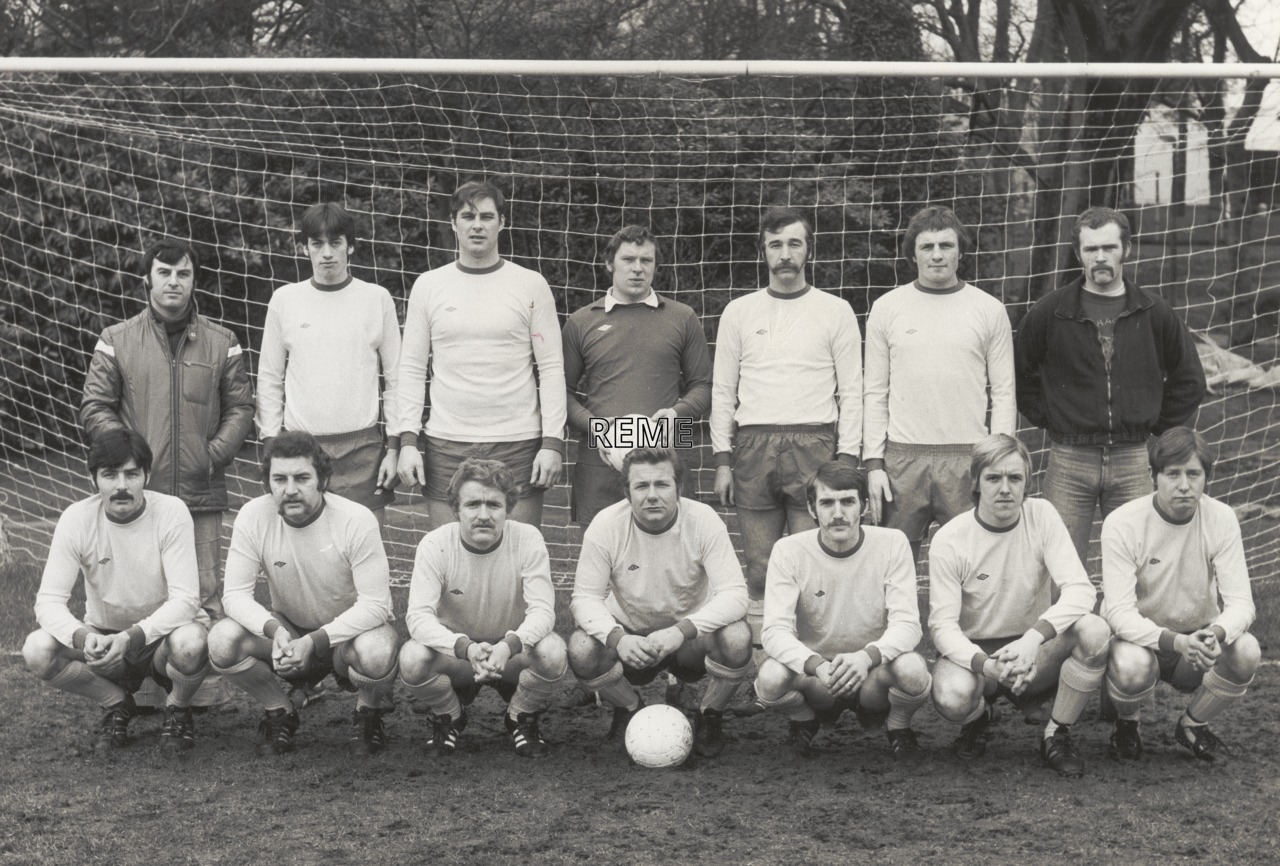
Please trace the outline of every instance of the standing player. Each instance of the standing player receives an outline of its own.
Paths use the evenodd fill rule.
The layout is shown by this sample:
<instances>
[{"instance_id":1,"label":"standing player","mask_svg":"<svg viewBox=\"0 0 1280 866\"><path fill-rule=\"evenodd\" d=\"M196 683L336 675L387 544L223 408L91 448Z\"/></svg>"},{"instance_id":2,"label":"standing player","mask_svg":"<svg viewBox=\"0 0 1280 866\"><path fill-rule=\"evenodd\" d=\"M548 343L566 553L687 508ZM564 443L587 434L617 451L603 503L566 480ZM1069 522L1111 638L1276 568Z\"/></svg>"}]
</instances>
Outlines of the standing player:
<instances>
[{"instance_id":1,"label":"standing player","mask_svg":"<svg viewBox=\"0 0 1280 866\"><path fill-rule=\"evenodd\" d=\"M1103 519L1120 505L1151 492L1145 443L1150 436L1189 421L1206 393L1204 371L1189 333L1165 301L1125 279L1122 269L1131 252L1129 220L1121 213L1108 208L1092 208L1079 215L1073 229L1073 246L1083 268L1082 277L1040 299L1022 319L1015 344L1018 409L1030 422L1048 431L1051 443L1043 493L1061 514L1082 562L1086 562L1095 508L1100 506Z\"/></svg>"},{"instance_id":2,"label":"standing player","mask_svg":"<svg viewBox=\"0 0 1280 866\"><path fill-rule=\"evenodd\" d=\"M1213 761L1228 749L1208 727L1208 722L1245 694L1262 660L1258 640L1248 631L1255 613L1239 524L1231 507L1204 494L1213 469L1214 458L1203 436L1181 426L1162 433L1151 449L1151 469L1156 491L1119 507L1104 521L1102 535L1104 614L1116 634L1107 675L1107 689L1118 715L1110 751L1117 760L1137 759L1144 752L1138 724L1142 705L1152 697L1158 679L1193 697L1174 728L1175 740L1202 761Z\"/></svg>"},{"instance_id":3,"label":"standing player","mask_svg":"<svg viewBox=\"0 0 1280 866\"><path fill-rule=\"evenodd\" d=\"M770 557L764 609L763 643L769 658L761 667L754 688L763 705L783 712L789 717L791 742L799 755L808 756L821 719L833 724L843 708L851 708L869 723L887 715L887 735L895 760L914 763L922 754L910 722L914 714L928 700L931 680L924 657L913 651L922 637L914 565L906 539L899 531L859 525L868 498L865 476L858 470L833 460L822 465L807 486L808 505L819 528L779 539Z\"/></svg>"},{"instance_id":4,"label":"standing player","mask_svg":"<svg viewBox=\"0 0 1280 866\"><path fill-rule=\"evenodd\" d=\"M1081 776L1085 767L1071 740L1068 726L1075 723L1105 674L1110 630L1102 619L1092 613L1097 595L1072 547L1060 517L1050 503L1024 495L1031 470L1030 456L1020 440L996 433L974 446L971 466L972 492L976 507L939 528L930 547L930 633L940 656L933 673L933 700L940 715L963 726L952 748L958 758L971 759L983 756L995 698L1002 693L1024 706L1056 688L1057 692L1039 751L1046 765L1062 775Z\"/></svg>"},{"instance_id":5,"label":"standing player","mask_svg":"<svg viewBox=\"0 0 1280 866\"><path fill-rule=\"evenodd\" d=\"M562 344L555 303L546 280L536 273L499 257L498 240L505 223L503 194L492 184L472 181L459 186L451 201L452 223L459 246L457 261L419 276L410 294L400 366L399 393L401 448L398 473L406 485L422 484L433 527L443 526L454 519L447 500L448 485L460 462L468 457L498 459L510 466L519 481L518 500L509 517L514 520L540 527L544 491L560 479L566 411ZM417 447L429 360L432 367L425 459Z\"/></svg>"},{"instance_id":6,"label":"standing player","mask_svg":"<svg viewBox=\"0 0 1280 866\"><path fill-rule=\"evenodd\" d=\"M109 430L124 428L140 432L154 452L154 466L148 477L148 489L177 496L187 505L193 520L202 604L212 617L221 615L220 580L222 516L228 505L225 468L235 459L253 424L253 395L240 344L233 333L197 313L193 292L200 275L199 259L191 244L166 238L150 246L143 261L149 296L148 309L124 322L107 328L98 340L85 383L79 417L91 441Z\"/></svg>"},{"instance_id":7,"label":"standing player","mask_svg":"<svg viewBox=\"0 0 1280 866\"><path fill-rule=\"evenodd\" d=\"M39 629L27 636L22 652L30 672L56 688L97 701L106 710L94 747L104 751L128 744L128 723L138 711L131 694L150 676L168 692L160 746L168 751L184 751L195 745L191 701L209 669L206 648L207 613L201 610L192 518L180 499L146 489L152 465L152 454L141 433L113 428L97 436L90 448L87 464L98 494L70 505L57 522L35 605ZM67 604L79 576L84 575L85 620L77 619Z\"/></svg>"},{"instance_id":8,"label":"standing player","mask_svg":"<svg viewBox=\"0 0 1280 866\"><path fill-rule=\"evenodd\" d=\"M659 672L669 669L684 682L709 677L695 726L695 753L713 758L723 750L722 713L747 674L750 661L750 632L744 620L748 592L724 523L710 506L679 496L682 468L675 452L637 447L624 459L622 472L629 499L603 509L585 532L570 607L578 626L569 639L569 664L585 688L598 693L602 701L614 708L609 739L619 739L642 701L634 686L650 683Z\"/></svg>"},{"instance_id":9,"label":"standing player","mask_svg":"<svg viewBox=\"0 0 1280 866\"><path fill-rule=\"evenodd\" d=\"M245 504L236 517L228 557L224 602L227 617L216 624L208 637L212 666L266 708L260 729L266 740L257 749L263 755L293 751L299 716L274 674L297 686L312 687L332 672L341 688L359 692L348 749L357 754L373 754L386 745L382 716L391 707L399 639L392 624L388 563L376 518L368 508L327 491L332 462L312 434L289 430L270 440L263 461L263 482L270 492ZM268 610L253 598L258 571L265 573L272 609Z\"/></svg>"},{"instance_id":10,"label":"standing player","mask_svg":"<svg viewBox=\"0 0 1280 866\"><path fill-rule=\"evenodd\" d=\"M874 303L867 322L864 400L863 457L867 464L871 519L877 524L904 531L917 559L921 542L934 520L942 525L971 507L968 471L973 445L991 433L1014 434L1016 426L1013 344L1008 314L998 300L957 276L960 260L972 245L969 231L950 208L928 206L912 216L903 239L902 254L916 263L918 278L885 294Z\"/></svg>"},{"instance_id":11,"label":"standing player","mask_svg":"<svg viewBox=\"0 0 1280 866\"><path fill-rule=\"evenodd\" d=\"M503 721L519 757L543 757L548 749L539 732L540 714L548 708L567 669L565 641L553 631L555 612L548 551L538 528L507 519L516 501L517 482L511 471L499 461L468 459L461 463L448 488L449 502L458 520L430 531L418 545L406 616L410 637L400 651L401 678L411 695L431 712L432 733L426 747L440 755L452 754L467 720L465 706L470 704L483 684L492 684L509 703Z\"/></svg>"},{"instance_id":12,"label":"standing player","mask_svg":"<svg viewBox=\"0 0 1280 866\"><path fill-rule=\"evenodd\" d=\"M637 413L657 419L701 418L711 405L711 361L702 325L691 307L656 294L651 287L659 261L655 238L647 228L628 224L612 236L604 252L605 267L612 277L612 287L604 298L572 313L562 333L569 423L582 437L572 478L571 505L574 520L585 528L603 507L626 498L620 474L603 460L597 450L586 446L590 418L612 418Z\"/></svg>"},{"instance_id":13,"label":"standing player","mask_svg":"<svg viewBox=\"0 0 1280 866\"><path fill-rule=\"evenodd\" d=\"M355 252L356 234L354 220L342 205L328 201L311 206L303 214L299 232L312 266L312 279L278 288L269 301L259 364L257 402L259 435L266 444L283 430L310 432L332 460L333 474L327 491L372 509L381 522L396 483L399 437L389 434L384 438L379 420L379 375L384 383L381 393L382 419L390 426L398 419L394 409L400 338L394 302L386 289L352 276L349 257Z\"/></svg>"},{"instance_id":14,"label":"standing player","mask_svg":"<svg viewBox=\"0 0 1280 866\"><path fill-rule=\"evenodd\" d=\"M840 298L808 284L805 269L813 248L813 228L798 210L771 207L761 217L758 244L769 273L768 287L729 302L720 320L714 364L710 430L716 466L715 490L723 506L736 506L752 609L748 617L754 644L759 644L766 571L772 547L785 530L794 533L815 527L805 502L805 484L821 464L838 456L856 467L862 440L862 370L859 327L852 308Z\"/></svg>"}]
</instances>

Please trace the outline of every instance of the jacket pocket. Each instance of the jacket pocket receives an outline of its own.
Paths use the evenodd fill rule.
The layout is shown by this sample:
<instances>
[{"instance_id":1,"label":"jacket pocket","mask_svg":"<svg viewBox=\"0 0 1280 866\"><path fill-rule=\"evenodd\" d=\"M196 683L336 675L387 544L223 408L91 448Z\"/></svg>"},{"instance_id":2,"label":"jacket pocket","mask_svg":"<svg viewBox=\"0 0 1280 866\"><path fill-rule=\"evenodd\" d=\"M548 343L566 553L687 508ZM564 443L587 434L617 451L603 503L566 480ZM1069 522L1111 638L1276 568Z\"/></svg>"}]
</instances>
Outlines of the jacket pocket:
<instances>
[{"instance_id":1,"label":"jacket pocket","mask_svg":"<svg viewBox=\"0 0 1280 866\"><path fill-rule=\"evenodd\" d=\"M207 406L214 392L214 385L213 381L215 372L214 366L191 361L183 361L181 373L182 377L181 389L183 400Z\"/></svg>"}]
</instances>

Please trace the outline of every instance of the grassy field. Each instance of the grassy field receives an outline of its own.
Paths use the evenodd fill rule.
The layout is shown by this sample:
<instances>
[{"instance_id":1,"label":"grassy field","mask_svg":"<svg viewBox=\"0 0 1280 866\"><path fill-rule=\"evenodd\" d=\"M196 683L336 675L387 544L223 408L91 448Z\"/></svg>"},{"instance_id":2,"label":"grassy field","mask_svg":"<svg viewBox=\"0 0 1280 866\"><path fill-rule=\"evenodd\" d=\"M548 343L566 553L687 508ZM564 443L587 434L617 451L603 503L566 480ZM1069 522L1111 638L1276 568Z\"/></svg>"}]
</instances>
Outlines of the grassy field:
<instances>
[{"instance_id":1,"label":"grassy field","mask_svg":"<svg viewBox=\"0 0 1280 866\"><path fill-rule=\"evenodd\" d=\"M617 748L601 742L610 717L599 707L551 710L543 723L553 754L535 763L515 757L501 728L499 699L487 689L475 705L458 754L444 761L423 754L424 722L402 701L389 719L390 749L368 761L344 753L353 697L332 691L304 710L297 753L267 760L253 754L259 710L237 692L230 705L197 717L197 748L181 760L164 759L156 747L159 717L135 719L131 747L105 757L87 748L101 711L36 681L13 653L29 628L39 569L29 563L0 568L0 688L6 710L0 746L0 866L39 864L256 864L278 860L299 866L358 863L745 864L1095 863L1272 863L1280 840L1274 817L1280 801L1280 687L1273 596L1259 607L1259 626L1268 659L1248 697L1214 726L1236 750L1231 759L1208 767L1172 743L1172 725L1185 700L1164 687L1143 724L1149 756L1138 764L1120 766L1104 758L1109 726L1097 720L1096 703L1074 729L1089 767L1085 779L1061 781L1039 765L1035 751L1039 733L1006 704L985 760L957 765L945 750L956 730L926 706L916 718L930 761L910 772L893 765L880 730L862 730L849 715L819 737L820 759L798 760L781 746L786 720L771 714L727 721L730 745L719 759L662 772L633 768ZM644 693L649 702L663 699L660 682ZM567 628L561 592L559 629Z\"/></svg>"}]
</instances>

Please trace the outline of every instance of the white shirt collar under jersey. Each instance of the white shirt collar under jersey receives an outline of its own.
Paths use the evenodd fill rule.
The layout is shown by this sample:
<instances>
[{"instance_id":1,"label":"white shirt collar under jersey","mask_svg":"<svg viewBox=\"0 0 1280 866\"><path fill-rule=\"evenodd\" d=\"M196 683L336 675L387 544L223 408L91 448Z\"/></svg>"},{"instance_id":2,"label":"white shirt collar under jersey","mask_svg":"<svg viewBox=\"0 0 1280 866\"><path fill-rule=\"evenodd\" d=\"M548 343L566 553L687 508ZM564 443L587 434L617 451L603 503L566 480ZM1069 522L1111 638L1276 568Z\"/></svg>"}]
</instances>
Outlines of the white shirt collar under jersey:
<instances>
[{"instance_id":1,"label":"white shirt collar under jersey","mask_svg":"<svg viewBox=\"0 0 1280 866\"><path fill-rule=\"evenodd\" d=\"M612 294L612 288L605 297L604 304L604 311L608 314L615 306L622 305L632 305L628 303L620 301ZM659 302L656 294L651 288L648 295L643 299L634 303L643 304L655 308L659 307Z\"/></svg>"}]
</instances>

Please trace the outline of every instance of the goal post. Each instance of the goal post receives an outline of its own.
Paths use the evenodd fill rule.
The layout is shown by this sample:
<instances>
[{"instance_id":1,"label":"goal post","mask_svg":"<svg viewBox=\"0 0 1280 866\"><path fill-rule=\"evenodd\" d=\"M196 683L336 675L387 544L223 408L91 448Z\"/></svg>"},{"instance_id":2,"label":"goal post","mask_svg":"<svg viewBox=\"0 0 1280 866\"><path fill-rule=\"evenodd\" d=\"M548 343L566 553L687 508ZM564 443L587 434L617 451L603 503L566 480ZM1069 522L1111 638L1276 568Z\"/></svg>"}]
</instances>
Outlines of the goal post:
<instances>
[{"instance_id":1,"label":"goal post","mask_svg":"<svg viewBox=\"0 0 1280 866\"><path fill-rule=\"evenodd\" d=\"M496 180L511 202L501 252L548 278L562 319L609 288L599 257L611 232L632 221L653 227L663 260L655 287L696 309L714 348L718 316L731 296L764 284L754 240L759 211L770 203L800 207L816 224L812 282L847 299L862 321L875 298L915 275L896 248L907 219L923 204L951 205L975 231L977 246L960 273L1004 302L1015 326L1030 302L1070 276L1069 220L1088 204L1114 204L1131 216L1136 239L1130 274L1170 302L1196 335L1212 386L1195 424L1221 452L1211 491L1238 510L1255 579L1275 575L1280 558L1280 410L1277 406L1280 295L1280 91L1280 65L672 62L410 61L351 59L0 58L0 279L0 505L13 549L40 560L58 513L88 491L77 412L85 373L100 330L143 309L142 250L166 234L195 242L208 271L196 294L199 310L238 333L254 371L271 290L309 275L295 236L301 210L319 200L342 200L359 220L353 273L387 287L402 311L415 276L454 258L447 197L463 178ZM413 547L426 525L414 500L401 493L388 515L387 547L401 579L411 570ZM550 494L543 524L559 575L571 574L580 532L570 525L564 487ZM260 491L251 446L232 472L238 503ZM693 459L700 495L711 500L711 462L704 444ZM1044 435L1026 428L1024 437L1042 462Z\"/></svg>"}]
</instances>

